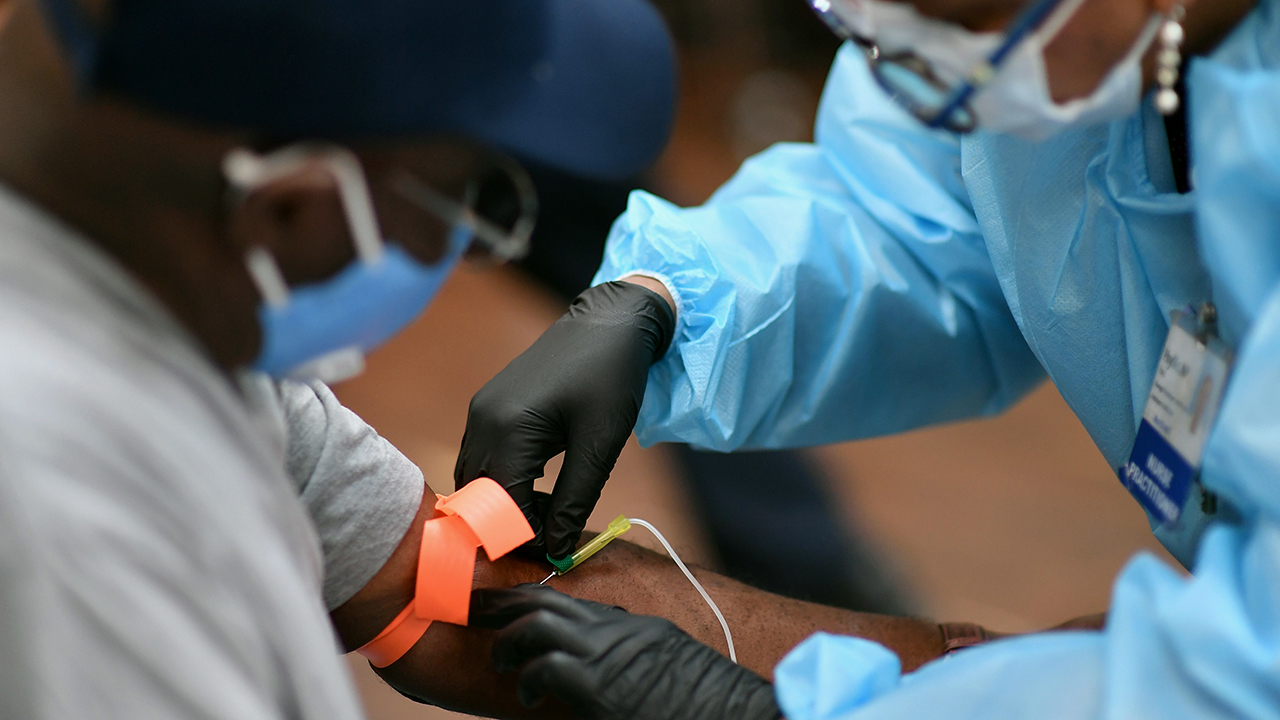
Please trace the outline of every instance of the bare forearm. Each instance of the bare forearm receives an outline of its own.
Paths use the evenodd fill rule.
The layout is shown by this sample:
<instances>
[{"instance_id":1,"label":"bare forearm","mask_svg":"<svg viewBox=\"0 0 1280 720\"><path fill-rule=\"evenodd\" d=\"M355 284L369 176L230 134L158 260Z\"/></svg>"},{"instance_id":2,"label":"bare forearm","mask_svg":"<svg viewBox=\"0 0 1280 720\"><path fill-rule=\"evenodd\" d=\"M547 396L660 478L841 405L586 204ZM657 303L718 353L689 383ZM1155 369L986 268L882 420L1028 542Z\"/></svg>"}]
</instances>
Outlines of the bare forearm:
<instances>
[{"instance_id":1,"label":"bare forearm","mask_svg":"<svg viewBox=\"0 0 1280 720\"><path fill-rule=\"evenodd\" d=\"M880 642L899 653L909 670L941 653L941 638L936 624L924 621L861 614L792 600L759 591L710 572L695 571L724 613L734 636L740 663L768 678L776 662L804 637L818 630L857 635ZM502 717L566 717L567 709L550 703L534 712L523 709L515 700L512 677L496 675L490 663L491 633L436 622L404 658L379 672L394 688L413 698L458 710ZM711 611L669 559L628 543L616 542L580 568L549 583L566 594L626 608L632 612L666 617L706 644L725 650L724 634ZM503 587L542 580L548 572L546 564L508 557L493 565L481 558L477 564L475 587Z\"/></svg>"},{"instance_id":2,"label":"bare forearm","mask_svg":"<svg viewBox=\"0 0 1280 720\"><path fill-rule=\"evenodd\" d=\"M776 663L793 647L810 634L819 631L855 635L879 642L899 654L905 670L911 670L941 654L941 637L936 623L915 619L866 614L789 599L753 588L715 573L694 568L694 572L725 615L735 641L739 664L769 678ZM634 613L666 617L694 637L728 655L723 631L709 607L668 557L619 540L570 574L547 583L568 594L622 607Z\"/></svg>"}]
</instances>

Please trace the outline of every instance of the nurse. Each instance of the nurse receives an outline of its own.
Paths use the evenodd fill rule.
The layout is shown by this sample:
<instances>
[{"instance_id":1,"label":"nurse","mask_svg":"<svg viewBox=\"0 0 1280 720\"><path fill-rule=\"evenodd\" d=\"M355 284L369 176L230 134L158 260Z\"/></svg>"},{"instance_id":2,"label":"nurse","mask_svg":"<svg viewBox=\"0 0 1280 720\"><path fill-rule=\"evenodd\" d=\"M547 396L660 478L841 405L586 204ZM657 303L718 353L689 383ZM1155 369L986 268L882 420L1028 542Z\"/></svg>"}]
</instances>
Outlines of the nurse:
<instances>
[{"instance_id":1,"label":"nurse","mask_svg":"<svg viewBox=\"0 0 1280 720\"><path fill-rule=\"evenodd\" d=\"M548 512L534 519L553 558L570 551L633 424L642 444L677 440L720 450L811 445L898 432L933 423L1000 412L1049 376L1149 516L1156 535L1194 575L1184 577L1151 556L1138 556L1120 573L1105 629L990 642L902 679L892 656L865 640L816 635L776 669L775 699L788 717L1280 717L1280 392L1280 333L1280 3L1270 0L1180 4L1174 0L829 1L813 4L847 42L831 72L811 145L778 145L751 160L703 206L683 209L639 192L614 227L596 283L554 327L475 396L457 468L460 485L481 474L499 478L526 508L544 461L563 449L567 455ZM675 693L637 693L634 688L680 687L669 664L636 662L656 645L624 642L588 654L570 640L574 633L611 624L599 611L570 612L548 599L543 610L506 630L507 667L525 658L529 697L548 692L590 708L589 717L730 717L731 688L764 681L742 674ZM623 685L610 667L650 668Z\"/></svg>"}]
</instances>

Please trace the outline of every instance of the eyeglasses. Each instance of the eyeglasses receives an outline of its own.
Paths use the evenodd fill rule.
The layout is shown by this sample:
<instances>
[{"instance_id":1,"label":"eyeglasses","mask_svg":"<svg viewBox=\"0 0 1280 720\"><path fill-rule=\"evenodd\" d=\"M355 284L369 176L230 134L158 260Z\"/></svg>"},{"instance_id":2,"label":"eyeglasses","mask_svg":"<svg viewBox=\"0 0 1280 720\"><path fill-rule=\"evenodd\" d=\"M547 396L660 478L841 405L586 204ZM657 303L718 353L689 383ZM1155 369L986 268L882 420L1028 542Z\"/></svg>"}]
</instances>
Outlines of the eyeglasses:
<instances>
[{"instance_id":1,"label":"eyeglasses","mask_svg":"<svg viewBox=\"0 0 1280 720\"><path fill-rule=\"evenodd\" d=\"M855 44L864 52L870 69L878 84L898 103L928 127L942 128L959 133L971 132L977 125L976 116L969 104L970 98L996 75L998 69L1014 48L1038 28L1064 0L1035 0L1014 19L1000 44L985 61L970 70L963 80L952 83L944 82L928 60L910 50L883 53L873 39L863 36L845 24L832 7L832 0L806 0L814 12L836 35Z\"/></svg>"},{"instance_id":2,"label":"eyeglasses","mask_svg":"<svg viewBox=\"0 0 1280 720\"><path fill-rule=\"evenodd\" d=\"M494 155L488 168L469 183L460 201L440 192L410 172L401 169L390 181L391 187L408 201L453 226L466 228L471 234L468 258L498 264L521 259L527 255L538 209L536 189L529 175L519 163L505 156Z\"/></svg>"}]
</instances>

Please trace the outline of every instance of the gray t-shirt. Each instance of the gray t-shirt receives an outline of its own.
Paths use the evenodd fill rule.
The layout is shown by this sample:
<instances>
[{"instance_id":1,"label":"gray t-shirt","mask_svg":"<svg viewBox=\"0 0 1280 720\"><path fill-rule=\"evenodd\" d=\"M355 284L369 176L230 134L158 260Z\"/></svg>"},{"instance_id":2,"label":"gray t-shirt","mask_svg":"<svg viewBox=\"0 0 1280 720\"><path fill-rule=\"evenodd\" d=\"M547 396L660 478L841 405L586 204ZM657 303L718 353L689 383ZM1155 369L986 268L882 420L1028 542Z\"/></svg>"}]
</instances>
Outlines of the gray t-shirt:
<instances>
[{"instance_id":1,"label":"gray t-shirt","mask_svg":"<svg viewBox=\"0 0 1280 720\"><path fill-rule=\"evenodd\" d=\"M110 257L31 204L0 188L0 718L356 718L362 714L326 613L348 598L381 567L409 525L424 487L418 470L337 401L324 385L275 384L261 376L246 375L237 386L216 370L190 335Z\"/></svg>"}]
</instances>

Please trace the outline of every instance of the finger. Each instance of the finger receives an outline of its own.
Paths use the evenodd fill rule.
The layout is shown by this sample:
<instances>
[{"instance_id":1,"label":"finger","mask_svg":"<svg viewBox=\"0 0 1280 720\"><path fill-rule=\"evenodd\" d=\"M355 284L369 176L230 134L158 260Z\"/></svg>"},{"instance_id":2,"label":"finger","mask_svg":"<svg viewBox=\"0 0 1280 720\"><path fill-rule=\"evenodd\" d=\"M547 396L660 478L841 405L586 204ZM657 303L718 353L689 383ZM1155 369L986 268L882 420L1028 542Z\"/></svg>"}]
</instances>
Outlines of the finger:
<instances>
[{"instance_id":1,"label":"finger","mask_svg":"<svg viewBox=\"0 0 1280 720\"><path fill-rule=\"evenodd\" d=\"M516 557L529 562L542 564L546 562L546 547L542 532L543 528L542 520L545 516L550 502L550 493L534 490L534 508L530 524L535 532L535 537L515 550ZM523 511L527 519L530 517L528 511Z\"/></svg>"},{"instance_id":2,"label":"finger","mask_svg":"<svg viewBox=\"0 0 1280 720\"><path fill-rule=\"evenodd\" d=\"M550 506L551 498L550 492L534 491L534 499L536 514L540 518L545 516Z\"/></svg>"},{"instance_id":3,"label":"finger","mask_svg":"<svg viewBox=\"0 0 1280 720\"><path fill-rule=\"evenodd\" d=\"M542 544L542 524L534 489L534 481L542 475L550 449L540 448L541 443L532 434L534 430L497 433L475 431L469 423L455 466L455 488L459 489L479 477L489 477L499 483L514 500L535 533L534 543Z\"/></svg>"},{"instance_id":4,"label":"finger","mask_svg":"<svg viewBox=\"0 0 1280 720\"><path fill-rule=\"evenodd\" d=\"M588 655L588 624L573 621L552 611L541 609L516 620L499 632L494 642L492 657L495 668L501 673L514 671L533 658L555 651L563 652L576 656Z\"/></svg>"},{"instance_id":5,"label":"finger","mask_svg":"<svg viewBox=\"0 0 1280 720\"><path fill-rule=\"evenodd\" d=\"M575 717L583 718L592 716L589 709L598 703L593 686L591 671L582 660L562 652L552 652L531 662L518 676L517 691L521 704L528 708L536 707L548 694L561 699L573 708Z\"/></svg>"},{"instance_id":6,"label":"finger","mask_svg":"<svg viewBox=\"0 0 1280 720\"><path fill-rule=\"evenodd\" d=\"M504 487L529 485L543 474L547 460L559 452L561 443L549 446L536 428L476 428L476 420L469 418L467 429L464 434L454 472L455 489L459 489L479 477L490 477ZM531 486L526 492L532 496Z\"/></svg>"},{"instance_id":7,"label":"finger","mask_svg":"<svg viewBox=\"0 0 1280 720\"><path fill-rule=\"evenodd\" d=\"M598 603L571 597L546 586L529 583L506 589L496 588L481 588L472 592L468 624L488 629L501 629L515 620L538 610L549 610L576 622L583 623L605 619L609 613L623 610Z\"/></svg>"},{"instance_id":8,"label":"finger","mask_svg":"<svg viewBox=\"0 0 1280 720\"><path fill-rule=\"evenodd\" d=\"M595 507L604 486L628 437L615 441L598 437L582 440L573 438L566 449L563 465L552 492L550 504L543 525L543 536L549 554L556 559L566 557L574 551L587 521Z\"/></svg>"},{"instance_id":9,"label":"finger","mask_svg":"<svg viewBox=\"0 0 1280 720\"><path fill-rule=\"evenodd\" d=\"M539 601L539 593L554 593L554 589L541 585L524 584L511 588L480 588L472 591L469 612L469 625L487 629L501 629L514 620L544 607Z\"/></svg>"}]
</instances>

